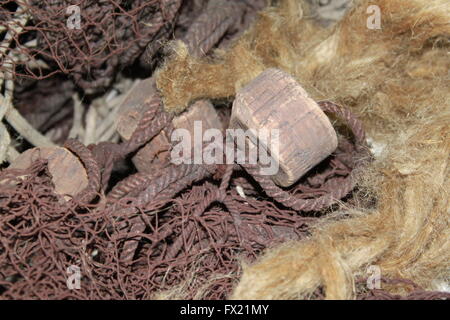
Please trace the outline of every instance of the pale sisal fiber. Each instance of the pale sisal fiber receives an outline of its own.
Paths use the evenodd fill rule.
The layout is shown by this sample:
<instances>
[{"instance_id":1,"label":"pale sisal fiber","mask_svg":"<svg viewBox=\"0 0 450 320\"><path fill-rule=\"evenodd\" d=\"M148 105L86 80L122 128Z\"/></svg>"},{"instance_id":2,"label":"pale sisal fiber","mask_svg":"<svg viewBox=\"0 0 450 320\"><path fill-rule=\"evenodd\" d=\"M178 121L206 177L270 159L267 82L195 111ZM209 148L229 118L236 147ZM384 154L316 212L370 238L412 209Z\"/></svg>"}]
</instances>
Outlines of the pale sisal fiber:
<instances>
[{"instance_id":1,"label":"pale sisal fiber","mask_svg":"<svg viewBox=\"0 0 450 320\"><path fill-rule=\"evenodd\" d=\"M287 243L277 248L269 250L253 265L244 265L243 275L231 298L246 299L283 299L306 298L322 285L328 299L353 298L355 293L354 279L358 276L367 276L365 269L371 264L379 266L384 277L400 277L410 279L427 289L433 289L433 285L449 279L450 259L449 194L450 108L450 4L449 0L399 0L355 1L354 8L332 29L322 29L307 18L307 7L302 1L284 0L277 6L263 11L257 23L228 51L217 52L214 60L197 60L190 57L182 44L174 44L174 53L157 75L158 86L162 93L167 111L180 112L196 99L233 97L238 90L265 69L271 67L280 68L293 75L316 100L327 99L350 107L363 121L369 137L383 148L376 160L360 179L359 206L350 208L343 206L313 230L311 237L306 241ZM368 5L377 4L381 10L381 31L366 28ZM366 207L364 197L373 197L377 200L375 207Z\"/></svg>"}]
</instances>

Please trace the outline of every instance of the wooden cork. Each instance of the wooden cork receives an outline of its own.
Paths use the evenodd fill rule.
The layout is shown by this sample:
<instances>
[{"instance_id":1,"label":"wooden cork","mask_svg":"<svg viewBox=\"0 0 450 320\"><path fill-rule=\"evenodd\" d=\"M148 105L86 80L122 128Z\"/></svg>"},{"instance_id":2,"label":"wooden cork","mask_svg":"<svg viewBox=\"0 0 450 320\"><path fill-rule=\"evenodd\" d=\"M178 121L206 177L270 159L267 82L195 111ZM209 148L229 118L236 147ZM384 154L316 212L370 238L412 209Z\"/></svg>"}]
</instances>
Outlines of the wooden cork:
<instances>
[{"instance_id":1,"label":"wooden cork","mask_svg":"<svg viewBox=\"0 0 450 320\"><path fill-rule=\"evenodd\" d=\"M289 74L277 69L268 69L262 73L244 88L238 92L233 105L230 127L235 128L259 130L264 129L279 129L279 153L270 151L271 155L278 163L279 167L278 173L272 176L273 181L280 186L287 187L293 184L302 176L332 153L337 147L338 143L336 133L328 118L322 111L315 101L308 97L307 93ZM254 145L249 148L256 147L251 139L246 142Z\"/></svg>"},{"instance_id":2,"label":"wooden cork","mask_svg":"<svg viewBox=\"0 0 450 320\"><path fill-rule=\"evenodd\" d=\"M154 172L154 170L159 169L170 161L170 142L165 131L163 131L140 150L137 153L132 160L138 170L138 171L148 173ZM175 129L182 128L189 130L193 139L194 135L194 125L195 121L201 121L203 133L206 129L215 128L223 131L223 126L220 120L219 116L214 107L208 100L200 100L193 104L189 109L173 119L172 123ZM192 146L195 144L193 140L191 142Z\"/></svg>"},{"instance_id":3,"label":"wooden cork","mask_svg":"<svg viewBox=\"0 0 450 320\"><path fill-rule=\"evenodd\" d=\"M75 196L88 186L88 179L86 171L79 159L71 152L68 149L60 147L42 147L26 150L8 167L14 169L26 169L35 161L41 159L48 160L48 169L52 177L52 181L54 185L56 193L62 195ZM66 196L66 200L70 199Z\"/></svg>"},{"instance_id":4,"label":"wooden cork","mask_svg":"<svg viewBox=\"0 0 450 320\"><path fill-rule=\"evenodd\" d=\"M150 102L156 92L155 82L154 78L148 78L140 82L128 93L121 106L116 122L117 133L125 140L130 139L142 116L146 103ZM170 161L170 150L171 145L165 130L155 137L147 144L136 153L132 160L139 172L150 173L162 168ZM174 118L172 122L174 128L184 128L193 131L194 125L194 121L198 120L202 121L202 126L203 130L211 128L215 128L223 130L223 126L215 109L209 101L201 100L195 103L186 111Z\"/></svg>"},{"instance_id":5,"label":"wooden cork","mask_svg":"<svg viewBox=\"0 0 450 320\"><path fill-rule=\"evenodd\" d=\"M145 104L151 100L156 90L154 83L155 82L154 78L148 78L141 81L129 91L129 92L122 103L116 120L116 125L117 131L123 139L128 140L130 139L133 132L135 131L144 111Z\"/></svg>"}]
</instances>

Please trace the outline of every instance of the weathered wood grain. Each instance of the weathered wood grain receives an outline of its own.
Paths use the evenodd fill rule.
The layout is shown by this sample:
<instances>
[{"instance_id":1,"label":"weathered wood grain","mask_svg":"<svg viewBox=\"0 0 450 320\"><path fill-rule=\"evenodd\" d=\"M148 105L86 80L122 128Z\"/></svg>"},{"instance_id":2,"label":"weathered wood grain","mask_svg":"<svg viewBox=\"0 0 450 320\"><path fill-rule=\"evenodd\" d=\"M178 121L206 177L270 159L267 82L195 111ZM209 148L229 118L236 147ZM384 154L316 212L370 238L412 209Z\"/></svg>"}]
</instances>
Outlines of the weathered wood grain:
<instances>
[{"instance_id":1,"label":"weathered wood grain","mask_svg":"<svg viewBox=\"0 0 450 320\"><path fill-rule=\"evenodd\" d=\"M62 195L75 196L88 186L88 179L86 171L80 160L71 152L68 149L60 147L42 147L38 148L32 148L22 153L9 167L13 169L27 169L35 160L44 159L48 161L48 169L52 177L52 181L54 185L56 193Z\"/></svg>"},{"instance_id":2,"label":"weathered wood grain","mask_svg":"<svg viewBox=\"0 0 450 320\"><path fill-rule=\"evenodd\" d=\"M271 178L279 185L285 187L292 185L302 176L332 153L337 148L337 138L336 133L328 118L321 110L317 103L310 98L305 90L289 75L281 70L273 69L268 69L237 93L233 106L230 127L234 128L251 129L257 131L263 129L279 129L279 153L274 150L269 150L272 156L279 164L279 171ZM249 145L255 143L249 141Z\"/></svg>"},{"instance_id":3,"label":"weathered wood grain","mask_svg":"<svg viewBox=\"0 0 450 320\"><path fill-rule=\"evenodd\" d=\"M202 132L208 129L213 128L223 130L223 126L220 120L219 116L214 107L208 100L200 100L193 104L189 109L173 119L172 123L174 128L183 128L189 130L192 136L191 145L194 146L194 125L195 121L201 121L202 127ZM165 165L170 161L170 151L169 151L171 144L164 130L140 150L136 154L133 158L133 162L138 170L141 172L150 173L155 170L159 169Z\"/></svg>"}]
</instances>

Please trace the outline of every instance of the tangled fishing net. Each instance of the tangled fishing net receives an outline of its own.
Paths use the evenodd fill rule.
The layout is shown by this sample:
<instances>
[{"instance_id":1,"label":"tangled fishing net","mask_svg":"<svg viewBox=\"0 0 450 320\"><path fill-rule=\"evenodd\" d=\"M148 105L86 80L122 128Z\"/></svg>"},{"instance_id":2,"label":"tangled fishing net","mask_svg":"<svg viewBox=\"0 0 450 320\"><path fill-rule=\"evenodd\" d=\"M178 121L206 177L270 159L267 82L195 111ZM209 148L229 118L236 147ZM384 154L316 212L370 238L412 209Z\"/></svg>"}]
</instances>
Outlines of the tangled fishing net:
<instances>
[{"instance_id":1,"label":"tangled fishing net","mask_svg":"<svg viewBox=\"0 0 450 320\"><path fill-rule=\"evenodd\" d=\"M10 28L15 22L19 26L23 25L24 20L32 19L32 23L24 26L22 32L13 35L14 45L20 48L20 54L25 56L25 60L30 60L38 64L38 68L30 69L29 63L16 65L15 59L4 61L3 66L13 66L9 69L2 72L14 70L14 75L39 79L49 77L58 72L70 75L78 86L84 89L89 89L93 92L104 89L113 81L118 70L132 65L145 49L150 42L156 43L169 37L175 16L181 4L181 0L125 1L95 1L85 0L74 3L65 0L57 1L2 1L2 25L8 23ZM22 12L26 12L25 16L18 16ZM15 6L19 6L19 10L14 10Z\"/></svg>"},{"instance_id":2,"label":"tangled fishing net","mask_svg":"<svg viewBox=\"0 0 450 320\"><path fill-rule=\"evenodd\" d=\"M0 297L4 299L121 299L329 298L388 299L444 299L449 267L449 207L448 203L450 92L448 88L450 9L445 0L427 4L423 1L377 0L382 13L382 30L366 29L368 1L358 1L340 23L330 29L317 25L305 2L290 0L276 1L265 9L266 1L219 1L159 1L82 1L83 20L92 27L55 33L67 17L65 1L37 2L6 1L2 4L1 21L13 20L18 8L28 13L32 22L18 24L24 31L1 57L13 57L12 52L23 52L40 63L23 66L11 60L2 60L2 73L39 79L35 91L16 87L16 105L26 111L38 92L51 108L27 117L30 127L19 119L10 96L14 81L6 80L2 103L9 108L1 115L9 124L0 123L0 134L8 144L0 143L0 159L15 163L18 131L32 146L52 147L65 141L63 148L82 163L88 182L84 189L73 196L57 193L50 160L37 157L28 168L4 168L0 173ZM316 101L327 100L318 104L332 118L339 137L338 149L292 187L283 190L257 174L251 166L223 165L174 165L168 162L152 173L135 172L129 158L164 129L170 131L172 119L198 99L215 100L225 128L229 119L230 101L237 91L267 68L276 67L293 75ZM111 124L127 92L136 87L119 70L138 62L151 69L158 63L155 54L172 33L180 41L170 44L170 56L154 76L156 86L150 92L139 121L129 139L119 140ZM367 288L367 270L372 264L380 268L382 289ZM78 89L90 94L100 88L107 90L106 97L86 102L87 112L75 93ZM26 44L28 38L37 40L34 49L12 50ZM71 72L69 77L59 82L56 73ZM49 123L56 110L68 110ZM257 22L247 29L259 9ZM368 153L367 139L373 154ZM204 56L215 47L212 55Z\"/></svg>"}]
</instances>

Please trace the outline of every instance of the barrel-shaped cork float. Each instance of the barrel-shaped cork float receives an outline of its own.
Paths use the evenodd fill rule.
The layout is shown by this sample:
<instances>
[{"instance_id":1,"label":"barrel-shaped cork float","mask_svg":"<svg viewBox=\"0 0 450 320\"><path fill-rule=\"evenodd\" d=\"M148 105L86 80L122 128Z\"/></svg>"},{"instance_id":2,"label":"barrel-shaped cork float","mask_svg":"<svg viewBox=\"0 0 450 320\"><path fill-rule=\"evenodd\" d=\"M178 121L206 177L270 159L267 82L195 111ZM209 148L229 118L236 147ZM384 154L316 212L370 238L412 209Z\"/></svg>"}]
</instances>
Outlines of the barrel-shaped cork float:
<instances>
[{"instance_id":1,"label":"barrel-shaped cork float","mask_svg":"<svg viewBox=\"0 0 450 320\"><path fill-rule=\"evenodd\" d=\"M154 78L152 77L139 82L129 91L121 105L116 120L116 125L117 131L124 140L129 140L136 129L142 117L142 115L145 111L146 104L151 101L156 91Z\"/></svg>"},{"instance_id":2,"label":"barrel-shaped cork float","mask_svg":"<svg viewBox=\"0 0 450 320\"><path fill-rule=\"evenodd\" d=\"M64 196L66 200L76 196L84 190L88 185L88 178L86 170L78 157L67 149L62 147L37 147L28 150L19 155L9 167L11 169L26 169L30 167L34 161L41 160L46 160L47 162L48 170L51 175L54 186L54 191L58 194Z\"/></svg>"},{"instance_id":3,"label":"barrel-shaped cork float","mask_svg":"<svg viewBox=\"0 0 450 320\"><path fill-rule=\"evenodd\" d=\"M336 133L328 118L315 101L310 98L307 93L293 77L279 69L267 69L237 93L233 106L230 127L238 129L248 130L254 134L263 129L267 130L278 129L279 139L278 150L270 150L270 145L267 146L269 155L278 163L278 171L270 177L280 186L285 187L291 186L310 170L331 154L337 147L338 142ZM257 137L247 140L247 144L254 148Z\"/></svg>"},{"instance_id":4,"label":"barrel-shaped cork float","mask_svg":"<svg viewBox=\"0 0 450 320\"><path fill-rule=\"evenodd\" d=\"M116 126L118 134L125 140L129 140L137 126L145 110L146 104L153 99L153 95L156 94L156 88L154 82L154 77L143 80L130 90L120 107L119 114L116 121ZM163 130L136 153L132 160L135 166L139 172L152 173L164 166L171 160L169 151L171 144L165 130ZM203 131L212 128L222 130L224 129L219 116L213 105L207 100L198 100L190 108L175 117L172 122L174 129L184 128L191 132L193 139L194 135L194 126L196 121L201 121Z\"/></svg>"},{"instance_id":5,"label":"barrel-shaped cork float","mask_svg":"<svg viewBox=\"0 0 450 320\"><path fill-rule=\"evenodd\" d=\"M213 105L207 100L199 100L192 105L189 109L174 118L172 122L174 129L181 129L179 128L187 129L191 134L191 143L193 147L196 143L194 140L194 132L195 122L198 121L202 124L202 130L207 130L212 128L222 130L224 129L219 116ZM168 138L165 132L163 131L154 138L135 154L132 160L139 172L151 173L155 170L159 170L162 165L166 164L171 160L169 151L171 143Z\"/></svg>"}]
</instances>

